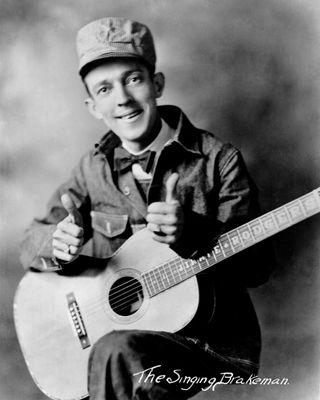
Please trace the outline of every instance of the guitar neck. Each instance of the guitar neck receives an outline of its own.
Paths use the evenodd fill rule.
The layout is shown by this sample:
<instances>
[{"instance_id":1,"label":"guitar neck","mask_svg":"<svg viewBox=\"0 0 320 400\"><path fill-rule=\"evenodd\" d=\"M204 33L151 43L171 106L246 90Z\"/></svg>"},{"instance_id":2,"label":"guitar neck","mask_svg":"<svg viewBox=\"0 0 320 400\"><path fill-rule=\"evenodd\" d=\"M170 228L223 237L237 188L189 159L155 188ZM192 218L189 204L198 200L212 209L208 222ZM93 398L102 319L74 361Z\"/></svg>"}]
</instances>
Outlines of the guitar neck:
<instances>
[{"instance_id":1,"label":"guitar neck","mask_svg":"<svg viewBox=\"0 0 320 400\"><path fill-rule=\"evenodd\" d=\"M215 242L212 249L207 255L197 259L184 259L178 256L166 263L144 273L142 277L147 288L148 294L152 297L165 290L183 281L249 247L287 228L320 212L320 187L304 195L255 219L219 236Z\"/></svg>"}]
</instances>

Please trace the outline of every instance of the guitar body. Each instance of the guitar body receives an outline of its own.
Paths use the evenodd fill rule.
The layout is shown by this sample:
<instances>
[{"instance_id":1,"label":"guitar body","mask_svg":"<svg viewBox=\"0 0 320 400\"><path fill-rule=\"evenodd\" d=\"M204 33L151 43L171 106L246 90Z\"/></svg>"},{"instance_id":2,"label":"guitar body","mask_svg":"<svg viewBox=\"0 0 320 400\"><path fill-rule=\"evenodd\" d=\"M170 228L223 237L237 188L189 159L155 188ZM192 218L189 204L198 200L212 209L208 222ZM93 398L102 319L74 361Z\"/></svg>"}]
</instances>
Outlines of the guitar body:
<instances>
[{"instance_id":1,"label":"guitar body","mask_svg":"<svg viewBox=\"0 0 320 400\"><path fill-rule=\"evenodd\" d=\"M106 264L105 268L95 273L83 273L79 275L68 276L51 273L28 272L20 283L15 297L14 314L17 335L29 370L39 388L50 398L68 400L87 397L87 362L92 345L102 336L114 330L131 329L138 329L175 332L183 328L193 319L199 305L199 291L196 277L194 276L154 296L149 295L141 274L176 257L175 253L167 246L153 240L148 230L144 229L130 238ZM129 294L124 294L124 287Z\"/></svg>"},{"instance_id":2,"label":"guitar body","mask_svg":"<svg viewBox=\"0 0 320 400\"><path fill-rule=\"evenodd\" d=\"M114 330L133 329L175 332L187 326L188 331L193 326L201 330L201 321L208 321L213 315L215 304L215 294L205 270L223 260L307 218L320 212L320 187L309 193L220 236L213 245L212 251L196 260L182 260L166 245L154 241L147 229L142 230L131 237L102 268L97 269L97 265L88 265L84 271L72 275L28 272L22 280L15 295L14 312L17 335L29 370L40 389L51 398L64 400L79 399L87 397L87 363L91 347L100 337Z\"/></svg>"}]
</instances>

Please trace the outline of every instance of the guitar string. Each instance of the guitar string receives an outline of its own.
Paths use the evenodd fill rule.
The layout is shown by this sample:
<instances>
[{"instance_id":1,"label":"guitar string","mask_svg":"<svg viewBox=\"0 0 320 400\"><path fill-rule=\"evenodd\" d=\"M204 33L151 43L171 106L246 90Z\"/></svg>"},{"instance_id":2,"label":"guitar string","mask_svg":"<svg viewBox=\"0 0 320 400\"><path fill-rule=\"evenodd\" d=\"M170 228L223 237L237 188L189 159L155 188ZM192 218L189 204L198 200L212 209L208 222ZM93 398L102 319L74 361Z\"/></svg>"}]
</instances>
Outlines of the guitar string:
<instances>
[{"instance_id":1,"label":"guitar string","mask_svg":"<svg viewBox=\"0 0 320 400\"><path fill-rule=\"evenodd\" d=\"M159 280L159 276L161 273L159 268L163 267L163 271L169 275L169 271L173 276L175 275L179 276L179 273L175 271L172 271L172 267L177 266L180 261L181 263L181 258L175 258L163 264L160 264L157 266L147 271L142 273L141 276L143 279L148 273L149 275L151 271L155 274L158 273L158 276L154 276ZM121 288L126 289L132 285L128 285L127 283L123 283L118 286L118 287L117 294L118 293L123 289ZM137 278L130 276L126 276L127 278L131 278L132 280L136 282ZM150 283L147 282L147 280L146 280L146 284L150 286ZM150 277L150 282L152 279L150 275Z\"/></svg>"},{"instance_id":2,"label":"guitar string","mask_svg":"<svg viewBox=\"0 0 320 400\"><path fill-rule=\"evenodd\" d=\"M157 271L158 277L154 271L155 279L150 278L151 283L155 282L158 287L156 290L158 292L162 291L181 282L182 281L191 277L205 268L199 267L199 262L201 266L201 261L193 262L193 265L188 264L188 260L177 259L174 263L169 263L165 265L162 265L164 271ZM123 296L123 290L126 290L125 294L141 285L141 282L135 278L131 279L135 282L128 285L122 284L118 287L125 286L122 290L116 290L115 293L109 296L109 300L115 301L116 298ZM210 263L206 260L207 264L206 267L211 266L216 262L216 257L215 259L211 252L207 254L207 259L212 258L214 263ZM163 278L164 272L169 283L168 287ZM146 279L145 283L147 287L151 285ZM179 268L172 270L171 267L174 266ZM194 266L198 266L198 270L195 270ZM171 275L172 276L168 277L169 270ZM126 297L122 297L121 301L122 300ZM182 270L178 267L182 267ZM156 269L150 270L155 271Z\"/></svg>"},{"instance_id":3,"label":"guitar string","mask_svg":"<svg viewBox=\"0 0 320 400\"><path fill-rule=\"evenodd\" d=\"M181 259L177 258L169 262L161 264L160 265L145 272L141 274L141 276L142 278L152 272L155 274L157 273L161 274L160 270L161 266L167 273L168 269L168 266L170 269L173 265L173 268L180 260ZM120 285L119 284L118 289L124 286L123 290L124 289L128 288L127 283L124 283ZM137 278L131 276L127 276L128 278L132 278L132 280L137 280ZM116 291L119 293L120 291L121 290ZM151 281L151 276L150 279Z\"/></svg>"},{"instance_id":4,"label":"guitar string","mask_svg":"<svg viewBox=\"0 0 320 400\"><path fill-rule=\"evenodd\" d=\"M153 272L155 279L149 278L152 284L154 280L157 284L158 288L156 288L156 292L160 292L166 289L165 285L162 281L162 286L159 284L160 280L155 271L157 271L161 279L161 272L158 270L162 267L165 274L171 273L173 280L169 287L173 286L201 271L202 270L201 266L198 271L194 271L195 266L199 267L200 260L194 261L189 259L185 260L179 257L175 257L169 261L164 264L159 264L158 266L143 273L142 277L151 272ZM97 305L106 300L110 301L111 296L105 295L101 298L92 302L87 302L82 308L90 312L90 308L93 308ZM122 287L124 291L131 287L130 291L141 286L141 282L133 278L132 279L134 282L129 285L126 282L118 286L118 289ZM211 258L214 264L218 261L215 256L213 251L207 253L207 259ZM120 293L122 289L115 291L114 297L120 297L123 295ZM183 276L179 273L179 269L172 270L172 267L182 267ZM146 281L143 282L147 288L150 287L150 282ZM118 302L126 300L126 296L123 296ZM191 276L187 271L190 271L190 267L192 270ZM229 257L222 254L223 258ZM178 276L178 282L175 280ZM190 261L192 263L190 266ZM186 265L188 269L186 270ZM164 289L162 289L163 285Z\"/></svg>"},{"instance_id":5,"label":"guitar string","mask_svg":"<svg viewBox=\"0 0 320 400\"><path fill-rule=\"evenodd\" d=\"M142 278L152 271L154 275L154 280L150 275L150 279L149 283L148 280L144 281L145 285L147 288L153 285L153 282L156 282L158 288L156 288L156 293L168 288L166 288L161 276L164 272L167 277L169 272L173 278L173 282L170 282L170 287L188 278L201 271L203 269L201 268L195 272L194 267L202 264L200 260L194 261L190 259L185 260L179 257L176 257L163 264L159 264L158 266L147 271L142 274ZM123 287L123 290L128 290L132 285L135 289L141 285L140 281L136 280L132 278L134 282L129 285L126 282L118 286L118 289ZM212 264L213 265L223 259L229 256L221 254L222 258L221 260L217 260L213 250L207 253L207 259L211 258ZM111 296L105 295L97 301L89 303L89 302L84 306L87 309L92 306L93 307L101 301L107 300L111 300ZM172 267L182 267L182 274L185 274L182 278L178 268L172 270ZM117 290L113 296L117 297L121 296L121 289ZM193 273L189 276L190 267ZM160 276L159 280L159 276L155 276L157 272ZM161 266L163 269L162 273L160 270ZM175 280L178 276L178 282ZM244 248L247 246L241 246ZM164 289L161 287L164 286ZM190 262L192 263L190 266Z\"/></svg>"},{"instance_id":6,"label":"guitar string","mask_svg":"<svg viewBox=\"0 0 320 400\"><path fill-rule=\"evenodd\" d=\"M155 278L153 281L157 282L158 289L156 287L156 294L189 278L193 276L202 270L202 265L200 259L196 261L190 260L191 259L184 260L179 257L177 257L164 264L161 264L155 268L151 269L143 274L143 276L150 272L154 272ZM173 278L173 282L170 282L170 287L165 287L165 285L162 281L162 287L158 282L160 282L159 277L156 276L154 271L155 271L163 266L163 272L171 274ZM135 282L129 284L128 286L126 282L118 286L120 287L124 287L123 290L127 289L127 293L128 293L136 288L138 288L142 285L142 286L150 287L150 282L142 280L145 285L140 284L142 282L134 278L131 279ZM229 256L221 253L222 259L218 260L213 251L207 253L207 257L205 259L208 265L204 269L215 264L220 261L221 261ZM88 303L81 307L89 312L93 309L98 305L100 306L102 302L108 300L109 303L111 296L105 295L98 300L93 303ZM120 293L122 289L119 291L117 290L113 298L120 297L118 301L114 302L114 304L121 302L126 303L126 295L121 298L122 294ZM171 267L174 266L178 267L181 266L181 260L184 265L183 270L183 275L182 277L177 268L172 271ZM189 275L190 267L193 274ZM157 271L160 276L161 278L161 272ZM241 250L246 247L247 246L242 246ZM178 281L174 280L178 277ZM129 292L127 288L131 288ZM208 261L210 258L211 264ZM197 269L195 272L195 265ZM129 294L130 297L133 294ZM190 266L190 261L192 263ZM187 270L185 269L187 265ZM231 253L231 255L235 253ZM118 305L115 307L119 307Z\"/></svg>"},{"instance_id":7,"label":"guitar string","mask_svg":"<svg viewBox=\"0 0 320 400\"><path fill-rule=\"evenodd\" d=\"M80 307L83 309L90 312L90 309L94 309L96 306L100 306L103 301L107 300L109 297L108 293L107 295L104 295L98 299L90 300L89 300L83 305ZM171 269L172 265L175 265L180 259L176 257L166 263L164 269L168 274L168 270L169 272L170 270L173 275L173 273ZM142 277L149 272L155 270L160 267L164 267L164 264L159 264L155 267L147 271L142 274ZM141 285L141 281L135 280L135 282L130 284L130 286ZM143 283L142 284L142 286L150 287L150 283L146 282L142 279ZM127 287L129 286L124 283L120 285L118 286L120 287ZM174 275L178 275L177 273Z\"/></svg>"},{"instance_id":8,"label":"guitar string","mask_svg":"<svg viewBox=\"0 0 320 400\"><path fill-rule=\"evenodd\" d=\"M170 271L170 272L174 278L178 278L178 281L174 280L168 288L181 282L193 276L202 270L202 268L199 268L199 261L188 267L192 269L192 273L190 276L186 270L184 270L184 277L176 271L172 271L170 267L170 263L164 267L166 272ZM89 313L91 309L93 311L96 306L100 306L106 299L109 303L109 294L104 295L90 304L89 301L81 307ZM133 286L134 287L138 287L141 285L141 281L136 280L135 283L130 284L129 287ZM159 290L160 287L158 283L158 289L156 290L156 294L166 289L166 288ZM150 286L149 282L142 282L146 284L141 286ZM194 266L197 266L199 269L195 271ZM120 301L125 300L126 296L124 296ZM175 259L178 261L181 261L180 257ZM146 272L154 271L156 269L153 269ZM215 264L216 260L217 259L213 258ZM118 287L125 285L126 284L122 284ZM160 264L161 267L164 264ZM171 264L172 267L172 261ZM210 254L212 253L207 253Z\"/></svg>"},{"instance_id":9,"label":"guitar string","mask_svg":"<svg viewBox=\"0 0 320 400\"><path fill-rule=\"evenodd\" d=\"M187 279L194 275L196 273L202 270L201 266L197 272L195 272L193 267L201 265L200 259L191 265L189 265L191 259L184 260L178 257L173 259L173 260L159 266L159 270L163 266L163 271L166 275L170 270L170 272L174 279L178 276L178 282L173 282L173 284L168 287L170 287ZM134 283L127 285L126 283L119 285L119 287L124 286L123 290L127 290L126 291L125 295L121 294L122 288L120 291L115 291L113 301L116 297L120 299L113 303L114 309L118 308L127 303L126 298L132 296L132 293L128 295L126 294L141 286L140 281L133 279ZM146 275L149 271L154 273L154 279L150 276L151 283L155 282L157 284L156 293L160 293L162 291L166 289L165 284L161 281L162 277L162 273L159 271L157 271L160 276L156 276L156 272L157 268L154 268L146 272L142 275ZM211 266L218 262L248 247L242 244L241 248L240 248L235 251L233 249L232 253L228 254L221 253L222 259L218 260L214 252L215 251L208 252L205 259L208 263L207 259L211 258L214 262ZM174 267L182 267L182 270L185 276L183 276L179 273L180 269L171 270L172 265ZM185 267L192 268L192 275L188 276L188 272L186 271ZM107 299L111 300L111 296L105 295L107 296L102 297L102 301ZM145 283L147 287L150 286L150 282L146 281ZM221 248L221 239L216 243L219 243ZM230 243L230 240L227 236L226 238ZM210 266L209 262L207 266ZM131 288L128 292L128 290L131 286ZM122 303L119 306L118 303Z\"/></svg>"},{"instance_id":10,"label":"guitar string","mask_svg":"<svg viewBox=\"0 0 320 400\"><path fill-rule=\"evenodd\" d=\"M157 293L167 289L172 286L181 282L182 281L191 277L195 274L193 270L191 275L186 271L184 269L184 277L179 272L175 271L171 271L173 279L170 280L168 277L169 287L163 282L162 278L156 277L157 286L158 286ZM109 296L109 303L113 303L114 305L126 299L126 295L134 290L140 287L144 288L143 287L140 281L135 278L134 280L135 282L120 290L115 291L114 296L113 294ZM123 293L124 289L126 291ZM175 279L178 278L178 280ZM117 301L114 300L117 299ZM148 281L147 284L148 286Z\"/></svg>"},{"instance_id":11,"label":"guitar string","mask_svg":"<svg viewBox=\"0 0 320 400\"><path fill-rule=\"evenodd\" d=\"M100 299L96 305L99 307L97 307L91 308L91 310L84 306L79 307L79 303L78 302L78 307L80 308L80 312L81 313L83 318L83 314L85 314L85 318L89 318L93 316L99 309L103 308L103 301ZM52 336L53 334L62 331L62 333L65 329L65 328L69 326L68 324L61 325L57 327L53 327L46 335L39 337L37 337L38 341L43 341L47 338ZM130 303L131 301L130 296L131 296L136 293L132 293L131 295L127 296L121 300L127 299L126 301L122 301L122 304L118 305L112 309L119 311L126 308ZM85 310L86 312L82 314L81 310ZM140 282L138 286L141 286ZM132 302L133 305L136 302ZM86 325L85 323L84 321L84 325ZM104 297L107 298L107 296Z\"/></svg>"},{"instance_id":12,"label":"guitar string","mask_svg":"<svg viewBox=\"0 0 320 400\"><path fill-rule=\"evenodd\" d=\"M160 274L161 274L160 269L162 266L165 271L165 272L170 271L170 268L176 266L178 266L178 263L185 263L189 260L183 260L182 258L176 257L164 263L160 264L157 266L147 271L142 273L141 276L144 276L153 272L154 274L158 272ZM119 286L119 287L127 285L125 283L120 285ZM169 271L168 269L169 267Z\"/></svg>"},{"instance_id":13,"label":"guitar string","mask_svg":"<svg viewBox=\"0 0 320 400\"><path fill-rule=\"evenodd\" d=\"M173 263L162 265L158 268L152 270L152 271L155 276L153 279L150 275L150 282L152 282L152 284L155 280L160 287L159 282L162 283L162 286L165 286L162 275L165 273L168 281L170 280L167 275L169 270L171 274L174 278L174 275L179 275L179 273L174 270L173 272L170 267L179 267L179 264L176 263L172 264ZM128 283L123 283L117 287L117 289L114 294L110 295L110 300L114 300L119 294L121 297L121 292L128 289L131 285L126 284ZM148 285L147 276L146 278L147 273L144 273L141 275L142 281L145 276L145 280L147 287ZM140 281L136 278L130 276L131 280L134 281ZM161 267L163 267L163 271L159 271ZM134 283L131 284L135 285ZM118 289L121 288L120 290Z\"/></svg>"},{"instance_id":14,"label":"guitar string","mask_svg":"<svg viewBox=\"0 0 320 400\"><path fill-rule=\"evenodd\" d=\"M102 303L106 300L108 300L109 305L111 303L113 304L112 308L118 307L120 302L120 305L126 303L126 298L132 296L131 292L137 290L141 288L146 287L148 284L142 280L142 282L136 279L134 279L134 283L131 283L121 291L125 290L125 292L120 294L116 293L115 294L111 300L111 298L108 294L103 296L98 301L96 304L91 303L89 306L88 302L83 308L87 309L85 310L89 312L90 312L90 309L94 309L96 305ZM166 289L182 281L180 279L177 283L177 281L173 281L172 283L173 284L168 287L163 289ZM192 275L190 276L186 276L186 278L191 277ZM176 277L178 277L178 274L176 274ZM157 290L158 293L161 290ZM159 288L159 283L158 286Z\"/></svg>"},{"instance_id":15,"label":"guitar string","mask_svg":"<svg viewBox=\"0 0 320 400\"><path fill-rule=\"evenodd\" d=\"M108 295L106 295L99 299L97 303L94 307L88 307L88 305L84 305L82 308L87 312L90 313L91 311L95 312L95 308L97 304L99 306L103 305L104 300L108 300ZM126 298L132 296L132 292L129 296L124 296L119 300L115 303L119 303L121 304L117 304L114 308L115 302L113 305L112 309L118 308L127 303ZM192 274L193 275L187 275L186 273L184 277L181 277L178 273L177 276L179 276L179 281L177 281L173 282L172 286L181 282L193 276L194 276L194 270ZM136 287L141 287L141 283L137 280ZM157 290L157 294L158 293L168 288L162 288L164 289ZM202 270L200 268L198 272ZM133 284L130 286L134 286Z\"/></svg>"},{"instance_id":16,"label":"guitar string","mask_svg":"<svg viewBox=\"0 0 320 400\"><path fill-rule=\"evenodd\" d=\"M80 307L84 310L89 313L91 312L89 311L95 311L95 307L98 306L100 307L103 302L107 300L110 302L108 299L110 295L106 294L108 295L104 295L98 299L93 302L88 302ZM185 271L185 274L182 279L181 276L177 271L175 275L171 269L171 274L176 278L174 279L179 279L178 281L174 281L172 282L172 286L184 280L192 276L196 273L193 269L192 271L192 275L188 275ZM135 283L130 284L130 287L140 287L141 285L144 287L148 285L148 283L143 282L142 285L140 281L136 280ZM170 266L165 267L165 268L168 273ZM125 295L120 301L124 301L126 297ZM197 272L201 271L201 269L200 268ZM158 289L157 292L159 291L160 292Z\"/></svg>"}]
</instances>

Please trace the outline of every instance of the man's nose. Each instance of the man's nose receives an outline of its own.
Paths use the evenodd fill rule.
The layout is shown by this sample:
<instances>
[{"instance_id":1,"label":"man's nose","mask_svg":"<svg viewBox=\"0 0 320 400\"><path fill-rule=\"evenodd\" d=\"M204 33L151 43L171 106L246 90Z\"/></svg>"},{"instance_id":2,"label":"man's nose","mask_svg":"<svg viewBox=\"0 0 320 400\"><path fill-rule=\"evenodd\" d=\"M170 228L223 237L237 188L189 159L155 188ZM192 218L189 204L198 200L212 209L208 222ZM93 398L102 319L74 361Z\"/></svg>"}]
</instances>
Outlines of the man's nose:
<instances>
[{"instance_id":1,"label":"man's nose","mask_svg":"<svg viewBox=\"0 0 320 400\"><path fill-rule=\"evenodd\" d=\"M116 91L116 97L117 105L120 106L125 105L132 100L131 96L126 87L125 86L120 84L120 85L117 86Z\"/></svg>"}]
</instances>

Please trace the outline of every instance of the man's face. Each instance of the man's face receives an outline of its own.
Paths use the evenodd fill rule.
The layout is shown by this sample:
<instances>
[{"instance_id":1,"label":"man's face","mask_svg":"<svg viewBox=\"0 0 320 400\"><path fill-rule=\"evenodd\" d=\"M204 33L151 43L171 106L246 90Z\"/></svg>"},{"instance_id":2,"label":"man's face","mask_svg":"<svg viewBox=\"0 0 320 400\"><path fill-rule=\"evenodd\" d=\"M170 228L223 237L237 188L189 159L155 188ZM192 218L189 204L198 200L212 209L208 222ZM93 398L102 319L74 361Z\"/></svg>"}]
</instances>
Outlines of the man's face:
<instances>
[{"instance_id":1,"label":"man's face","mask_svg":"<svg viewBox=\"0 0 320 400\"><path fill-rule=\"evenodd\" d=\"M86 101L90 111L97 119L102 119L105 123L128 147L134 151L140 151L149 144L151 132L157 117L157 106L156 99L161 96L164 84L163 74L158 73L151 79L148 69L138 61L129 59L111 59L93 69L86 75L85 80L88 90L91 96Z\"/></svg>"}]
</instances>

